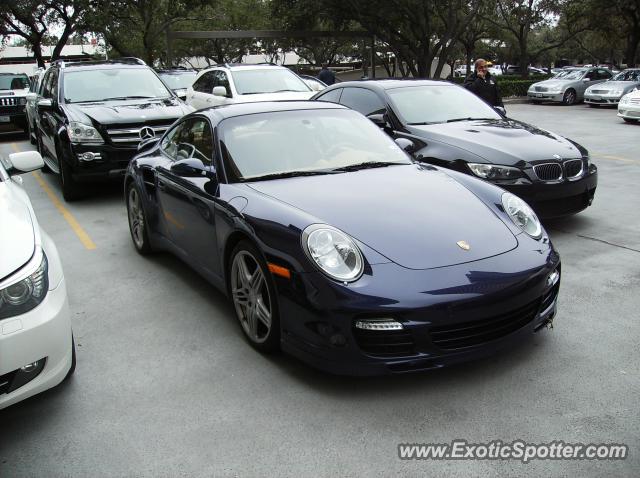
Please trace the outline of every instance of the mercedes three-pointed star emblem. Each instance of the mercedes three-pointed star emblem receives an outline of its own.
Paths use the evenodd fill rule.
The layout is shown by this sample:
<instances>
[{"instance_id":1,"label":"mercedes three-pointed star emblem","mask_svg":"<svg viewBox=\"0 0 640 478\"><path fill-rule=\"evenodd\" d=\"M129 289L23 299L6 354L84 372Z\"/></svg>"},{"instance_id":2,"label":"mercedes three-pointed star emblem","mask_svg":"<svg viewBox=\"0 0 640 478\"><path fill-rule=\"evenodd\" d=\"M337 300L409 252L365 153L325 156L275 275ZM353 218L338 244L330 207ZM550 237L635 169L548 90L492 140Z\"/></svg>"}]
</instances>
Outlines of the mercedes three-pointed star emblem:
<instances>
[{"instance_id":1,"label":"mercedes three-pointed star emblem","mask_svg":"<svg viewBox=\"0 0 640 478\"><path fill-rule=\"evenodd\" d=\"M155 133L153 129L150 127L146 126L140 129L139 135L141 140L145 140L150 139L155 137Z\"/></svg>"}]
</instances>

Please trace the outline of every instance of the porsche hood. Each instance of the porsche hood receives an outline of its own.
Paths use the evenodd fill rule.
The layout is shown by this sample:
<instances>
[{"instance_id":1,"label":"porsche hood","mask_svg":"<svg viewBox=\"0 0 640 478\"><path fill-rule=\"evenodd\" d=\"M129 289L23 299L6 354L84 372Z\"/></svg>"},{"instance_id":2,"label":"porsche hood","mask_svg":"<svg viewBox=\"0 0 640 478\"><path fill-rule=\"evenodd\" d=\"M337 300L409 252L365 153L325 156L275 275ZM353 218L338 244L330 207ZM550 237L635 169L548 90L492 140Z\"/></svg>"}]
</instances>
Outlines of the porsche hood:
<instances>
[{"instance_id":1,"label":"porsche hood","mask_svg":"<svg viewBox=\"0 0 640 478\"><path fill-rule=\"evenodd\" d=\"M253 189L297 208L317 218L319 223L329 224L342 230L399 265L413 269L427 269L474 261L504 253L517 246L517 239L496 214L469 190L445 173L435 168L424 168L417 165L396 165L386 167L336 174L247 183Z\"/></svg>"}]
</instances>

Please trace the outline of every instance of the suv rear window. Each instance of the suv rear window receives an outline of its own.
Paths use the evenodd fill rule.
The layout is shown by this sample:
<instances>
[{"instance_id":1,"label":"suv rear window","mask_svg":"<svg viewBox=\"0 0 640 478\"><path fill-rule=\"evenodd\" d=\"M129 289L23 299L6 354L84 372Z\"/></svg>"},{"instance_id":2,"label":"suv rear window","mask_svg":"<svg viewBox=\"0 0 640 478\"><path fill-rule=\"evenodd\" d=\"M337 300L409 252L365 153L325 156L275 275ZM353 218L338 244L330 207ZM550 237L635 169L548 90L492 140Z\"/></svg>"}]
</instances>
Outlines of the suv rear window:
<instances>
[{"instance_id":1,"label":"suv rear window","mask_svg":"<svg viewBox=\"0 0 640 478\"><path fill-rule=\"evenodd\" d=\"M166 98L172 95L154 72L147 68L110 68L106 69L64 71L64 92L65 102L71 103L134 99L139 98Z\"/></svg>"},{"instance_id":2,"label":"suv rear window","mask_svg":"<svg viewBox=\"0 0 640 478\"><path fill-rule=\"evenodd\" d=\"M0 90L5 90L24 89L29 88L30 84L29 80L26 74L0 74Z\"/></svg>"}]
</instances>

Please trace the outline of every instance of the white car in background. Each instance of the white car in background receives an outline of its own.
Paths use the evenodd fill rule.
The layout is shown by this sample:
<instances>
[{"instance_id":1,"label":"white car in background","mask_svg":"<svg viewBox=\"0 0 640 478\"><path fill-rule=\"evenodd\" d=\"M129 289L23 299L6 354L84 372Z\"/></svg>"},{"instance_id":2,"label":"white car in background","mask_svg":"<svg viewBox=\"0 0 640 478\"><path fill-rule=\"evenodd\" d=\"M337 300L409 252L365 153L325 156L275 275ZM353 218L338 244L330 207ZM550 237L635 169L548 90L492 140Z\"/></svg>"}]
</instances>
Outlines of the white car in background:
<instances>
[{"instance_id":1,"label":"white car in background","mask_svg":"<svg viewBox=\"0 0 640 478\"><path fill-rule=\"evenodd\" d=\"M286 67L271 65L224 64L201 71L192 84L187 90L186 99L187 104L197 109L227 104L282 100L307 100L315 93L301 78Z\"/></svg>"},{"instance_id":2,"label":"white car in background","mask_svg":"<svg viewBox=\"0 0 640 478\"><path fill-rule=\"evenodd\" d=\"M40 228L28 196L20 185L21 179L14 176L40 168L45 164L37 151L9 154L8 160L0 157L0 249L0 409L4 408L57 385L74 372L76 360L65 281L58 252L51 238Z\"/></svg>"},{"instance_id":3,"label":"white car in background","mask_svg":"<svg viewBox=\"0 0 640 478\"><path fill-rule=\"evenodd\" d=\"M622 97L618 105L618 116L622 118L627 122L637 123L640 122L640 89L636 89Z\"/></svg>"}]
</instances>

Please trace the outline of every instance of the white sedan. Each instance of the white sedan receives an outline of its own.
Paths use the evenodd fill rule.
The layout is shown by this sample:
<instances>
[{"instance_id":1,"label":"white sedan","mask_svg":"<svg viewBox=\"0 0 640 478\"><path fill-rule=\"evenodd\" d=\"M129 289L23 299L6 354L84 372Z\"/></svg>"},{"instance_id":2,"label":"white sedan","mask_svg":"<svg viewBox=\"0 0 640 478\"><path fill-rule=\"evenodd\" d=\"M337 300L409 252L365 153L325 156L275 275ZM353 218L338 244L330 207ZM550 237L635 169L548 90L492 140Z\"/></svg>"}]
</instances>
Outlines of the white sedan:
<instances>
[{"instance_id":1,"label":"white sedan","mask_svg":"<svg viewBox=\"0 0 640 478\"><path fill-rule=\"evenodd\" d=\"M20 185L21 181L17 175L41 168L44 164L40 154L34 151L10 154L8 159L0 157L0 256L0 409L4 408L57 385L74 372L76 360L65 281L58 252L51 238L40 228L28 196Z\"/></svg>"},{"instance_id":2,"label":"white sedan","mask_svg":"<svg viewBox=\"0 0 640 478\"><path fill-rule=\"evenodd\" d=\"M640 122L640 89L636 89L622 97L618 105L618 116L622 118L627 122Z\"/></svg>"}]
</instances>

